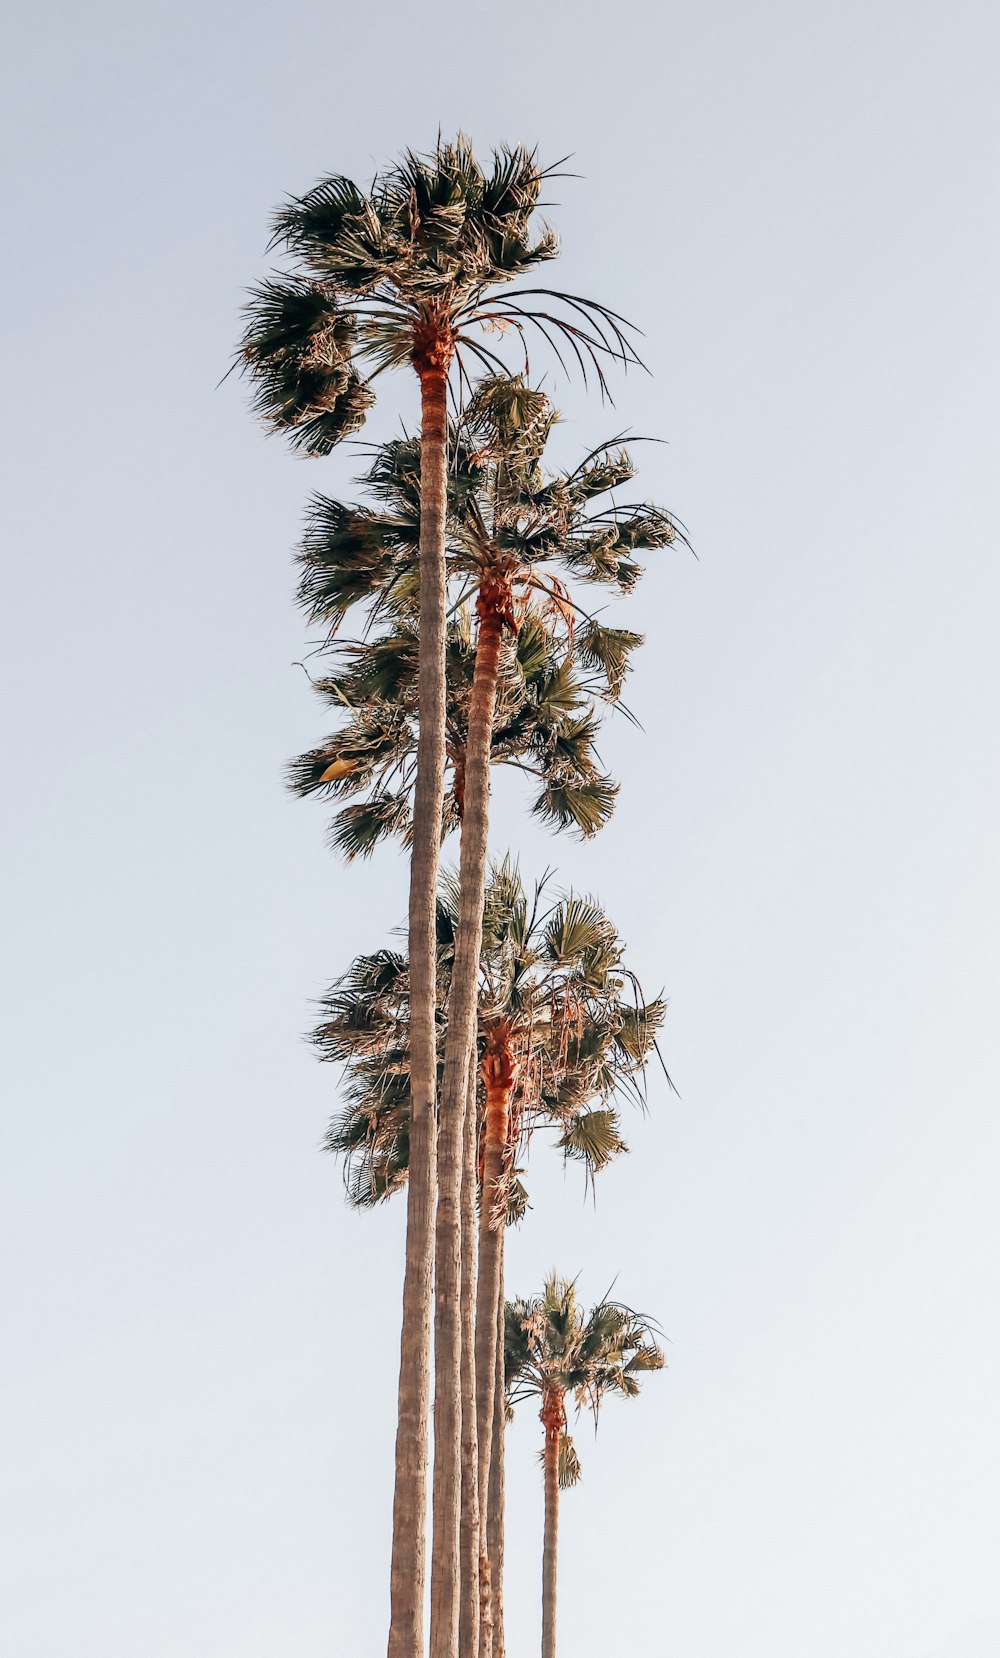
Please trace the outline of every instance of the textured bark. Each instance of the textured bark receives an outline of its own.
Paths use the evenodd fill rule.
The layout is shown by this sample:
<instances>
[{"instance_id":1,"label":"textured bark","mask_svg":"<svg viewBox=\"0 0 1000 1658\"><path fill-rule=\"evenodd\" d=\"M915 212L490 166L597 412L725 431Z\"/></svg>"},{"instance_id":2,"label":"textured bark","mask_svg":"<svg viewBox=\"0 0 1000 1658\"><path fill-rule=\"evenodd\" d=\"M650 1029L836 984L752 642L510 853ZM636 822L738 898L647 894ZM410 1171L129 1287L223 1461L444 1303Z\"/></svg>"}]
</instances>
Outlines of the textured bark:
<instances>
[{"instance_id":1,"label":"textured bark","mask_svg":"<svg viewBox=\"0 0 1000 1658\"><path fill-rule=\"evenodd\" d=\"M516 1068L506 1032L502 1027L491 1035L482 1063L486 1100L482 1185L479 1221L479 1270L476 1319L476 1373L480 1503L484 1513L488 1507L495 1411L498 1334L498 1316L502 1311L502 1256L506 1225L506 1206L504 1179L511 1100L516 1079ZM481 1565L483 1605L492 1609L492 1565L487 1542ZM490 1658L492 1617L485 1618L480 1643L481 1658Z\"/></svg>"},{"instance_id":2,"label":"textured bark","mask_svg":"<svg viewBox=\"0 0 1000 1658\"><path fill-rule=\"evenodd\" d=\"M476 1215L477 1093L477 1071L474 1052L469 1066L465 1121L463 1131L463 1158L461 1204L461 1416L462 1426L461 1473L459 1645L462 1658L475 1658L480 1639L479 1563L481 1525L477 1434L474 1342L476 1287L477 1219Z\"/></svg>"},{"instance_id":3,"label":"textured bark","mask_svg":"<svg viewBox=\"0 0 1000 1658\"><path fill-rule=\"evenodd\" d=\"M388 1658L422 1658L424 1647L424 1607L426 1572L426 1516L435 1196L436 1084L436 901L445 759L445 538L447 475L447 364L420 366L422 411L419 570L420 629L418 653L419 726L409 907L410 1037L410 1146L391 1568Z\"/></svg>"},{"instance_id":4,"label":"textured bark","mask_svg":"<svg viewBox=\"0 0 1000 1658\"><path fill-rule=\"evenodd\" d=\"M484 608L481 594L479 635L469 714L460 873L459 915L448 1007L448 1020L438 1133L438 1195L435 1246L435 1376L433 1523L430 1658L458 1658L461 1458L461 1191L467 1074L475 1047L483 907L486 882L490 751L502 622L493 605Z\"/></svg>"},{"instance_id":5,"label":"textured bark","mask_svg":"<svg viewBox=\"0 0 1000 1658\"><path fill-rule=\"evenodd\" d=\"M542 1418L545 1429L544 1464L544 1491L545 1505L542 1584L542 1658L555 1658L557 1549L559 1496L558 1471L560 1437L565 1424L565 1413L561 1396L553 1395L543 1401Z\"/></svg>"},{"instance_id":6,"label":"textured bark","mask_svg":"<svg viewBox=\"0 0 1000 1658\"><path fill-rule=\"evenodd\" d=\"M504 1437L506 1421L505 1415L503 1242L502 1233L500 1252L500 1281L498 1303L493 1427L486 1523L490 1612L488 1622L491 1658L505 1658L505 1645L503 1611L503 1588L505 1493Z\"/></svg>"}]
</instances>

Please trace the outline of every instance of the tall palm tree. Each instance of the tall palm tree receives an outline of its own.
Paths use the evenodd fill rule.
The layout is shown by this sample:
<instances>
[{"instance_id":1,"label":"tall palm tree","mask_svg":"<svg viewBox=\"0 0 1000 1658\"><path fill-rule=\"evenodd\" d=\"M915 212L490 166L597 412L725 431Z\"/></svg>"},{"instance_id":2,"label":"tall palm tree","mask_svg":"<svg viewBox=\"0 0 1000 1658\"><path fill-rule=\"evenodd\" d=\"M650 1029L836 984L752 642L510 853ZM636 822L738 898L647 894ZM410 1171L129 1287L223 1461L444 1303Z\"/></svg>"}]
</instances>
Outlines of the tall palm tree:
<instances>
[{"instance_id":1,"label":"tall palm tree","mask_svg":"<svg viewBox=\"0 0 1000 1658\"><path fill-rule=\"evenodd\" d=\"M632 458L616 443L600 446L572 470L546 476L541 466L545 447L557 415L549 398L517 377L493 375L476 385L452 447L455 458L448 564L467 597L475 592L478 627L460 751L462 826L459 923L442 1088L442 1122L460 1122L475 1032L475 1007L487 861L489 783L505 631L517 639L527 595L542 599L575 642L577 610L566 580L608 584L629 593L641 574L636 554L671 544L679 534L671 515L645 503L619 503L612 493L634 477ZM417 499L419 455L404 439L379 451L367 480L381 495L382 515L332 503L319 503L304 551L302 592L312 619L336 627L345 597L343 545L349 541L353 560L350 580L367 579L398 606L409 590L409 542ZM587 618L575 650L604 676L606 698L617 697L638 635ZM601 778L551 780L542 801L559 820L577 817L585 831L598 827L611 805ZM443 1318L453 1327L461 1288L442 1271L451 1226L444 1190L454 1190L457 1170L446 1164L441 1147L438 1252L438 1336ZM492 1430L492 1362L487 1376L477 1377L480 1505L485 1506ZM348 791L362 780L358 749L339 753L314 777ZM595 725L586 716L581 723L564 722L564 740L591 749ZM402 822L399 794L382 792L383 821L394 827ZM374 733L388 762L381 718ZM363 809L354 822L371 825L371 813ZM332 562L335 574L331 584L325 570Z\"/></svg>"},{"instance_id":2,"label":"tall palm tree","mask_svg":"<svg viewBox=\"0 0 1000 1658\"><path fill-rule=\"evenodd\" d=\"M529 1397L538 1397L544 1433L543 1453L545 1514L543 1555L542 1658L555 1658L557 1553L559 1492L576 1484L580 1475L579 1459L567 1426L567 1397L574 1399L577 1409L588 1408L596 1420L602 1401L609 1393L631 1398L639 1394L641 1373L663 1368L665 1358L648 1321L620 1303L604 1301L587 1314L580 1308L574 1284L552 1273L539 1296L506 1303L504 1348L507 1395L510 1407Z\"/></svg>"},{"instance_id":3,"label":"tall palm tree","mask_svg":"<svg viewBox=\"0 0 1000 1658\"><path fill-rule=\"evenodd\" d=\"M506 1408L504 1366L504 1324L505 1318L503 1272L503 1263L501 1259L497 1350L494 1389L494 1415L489 1482L486 1503L486 1547L488 1570L486 1589L488 1596L488 1610L485 1618L489 1633L492 1658L505 1658L504 1602L503 1597L505 1504L505 1453L504 1436L506 1420Z\"/></svg>"},{"instance_id":4,"label":"tall palm tree","mask_svg":"<svg viewBox=\"0 0 1000 1658\"><path fill-rule=\"evenodd\" d=\"M586 653L583 633L559 639L547 614L535 607L503 649L491 744L491 762L515 767L537 779L534 813L561 827L571 826L585 836L594 833L610 815L617 789L598 764L595 745L602 707L616 698L620 680ZM293 763L291 784L300 794L318 790L368 798L343 806L332 827L332 844L349 855L368 852L384 834L410 835L409 793L413 766L417 645L414 619L404 614L390 632L363 644L336 647L348 670L319 682L322 694L351 717L325 745ZM488 1500L480 1491L472 1339L475 1294L474 1123L468 1119L463 1130L462 1221L462 1407L463 1411L461 1549L479 1548L478 1508ZM462 818L470 701L475 659L467 605L449 626L447 747L450 775L444 814L445 831ZM460 1638L463 1651L475 1651L480 1572L463 1568L460 1589ZM638 636L617 630L621 659Z\"/></svg>"},{"instance_id":5,"label":"tall palm tree","mask_svg":"<svg viewBox=\"0 0 1000 1658\"><path fill-rule=\"evenodd\" d=\"M546 905L544 882L529 897L516 867L508 861L493 868L486 895L478 988L480 1190L475 1365L480 1510L486 1517L487 1545L482 1584L483 1638L486 1649L499 1608L502 1535L497 1487L503 1469L492 1453L497 1407L498 1328L502 1310L503 1241L507 1223L523 1216L528 1200L515 1164L538 1127L556 1128L563 1156L582 1163L589 1180L625 1148L614 1099L624 1092L642 1100L641 1076L665 1012L662 1001L644 1002L623 962L623 944L599 904L569 894ZM405 956L382 951L359 959L323 1000L324 1019L313 1035L323 1057L347 1064L346 1107L332 1124L326 1144L344 1156L348 1197L360 1207L379 1202L405 1184L410 1151L408 1082L405 1064L410 989ZM438 907L439 980L453 979L460 911L459 882L445 878ZM439 1046L445 1055L451 1000L440 1018ZM492 1483L494 1522L488 1525ZM488 1414L489 1433L478 1426Z\"/></svg>"},{"instance_id":6,"label":"tall palm tree","mask_svg":"<svg viewBox=\"0 0 1000 1658\"><path fill-rule=\"evenodd\" d=\"M389 1658L417 1658L423 1650L430 1329L435 1185L434 921L444 766L445 528L447 485L447 396L452 365L466 379L464 357L502 371L503 365L481 337L482 330L514 332L522 341L533 326L559 351L559 339L604 383L601 357L636 360L620 319L596 303L542 289L509 286L557 253L556 237L547 227L536 237L531 226L545 173L533 152L519 146L497 151L487 173L462 136L423 158L411 152L375 179L367 194L343 176L330 176L278 212L272 244L292 260L292 269L255 289L241 351L262 418L307 454L321 455L360 427L375 398L370 383L383 369L410 364L420 380L419 691L420 717L411 862L409 934L413 997L410 1061L413 1091L413 1177L409 1185L392 1550ZM458 1341L446 1297L458 1274L458 1193L452 1170L460 1167L461 1118L442 1111L439 1128L442 1179L436 1367L435 1524L441 1547L435 1549L431 1641L434 1658L454 1658L457 1643L458 1439Z\"/></svg>"}]
</instances>

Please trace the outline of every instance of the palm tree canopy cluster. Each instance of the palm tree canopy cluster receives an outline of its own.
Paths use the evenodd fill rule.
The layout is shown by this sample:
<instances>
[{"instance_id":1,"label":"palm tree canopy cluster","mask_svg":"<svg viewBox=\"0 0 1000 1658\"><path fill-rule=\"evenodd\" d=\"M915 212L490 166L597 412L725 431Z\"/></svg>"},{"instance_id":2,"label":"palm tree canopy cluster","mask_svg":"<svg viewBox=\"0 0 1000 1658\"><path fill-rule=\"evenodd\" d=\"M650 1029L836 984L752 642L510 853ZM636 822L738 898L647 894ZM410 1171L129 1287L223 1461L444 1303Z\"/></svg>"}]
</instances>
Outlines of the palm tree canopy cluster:
<instances>
[{"instance_id":1,"label":"palm tree canopy cluster","mask_svg":"<svg viewBox=\"0 0 1000 1658\"><path fill-rule=\"evenodd\" d=\"M544 883L527 892L517 867L508 860L493 869L487 890L480 975L477 1050L480 1062L503 1041L516 1071L510 1138L510 1159L525 1155L536 1128L551 1129L556 1149L593 1176L626 1149L618 1105L624 1097L643 1103L643 1070L665 1015L663 1001L641 1002L636 984L622 964L623 944L598 903L569 893L547 903ZM384 948L357 959L322 999L323 1019L312 1034L321 1057L345 1066L344 1105L327 1130L326 1147L342 1156L350 1202L367 1208L401 1189L407 1178L409 1135L408 1023L409 985L406 956ZM447 1017L447 990L457 927L458 897L454 877L443 881L438 907L440 1011L439 1025L442 1060ZM521 1220L527 1204L527 1191L512 1165L506 1172L506 1219ZM486 1090L481 1074L477 1079L477 1115L482 1125Z\"/></svg>"},{"instance_id":2,"label":"palm tree canopy cluster","mask_svg":"<svg viewBox=\"0 0 1000 1658\"><path fill-rule=\"evenodd\" d=\"M556 233L538 215L549 169L523 144L499 148L484 167L463 135L424 155L408 151L364 188L333 174L278 210L269 247L279 266L250 292L239 356L259 419L306 457L323 457L362 428L388 370L412 370L420 386L420 428L366 450L360 502L313 494L298 554L298 601L314 633L312 681L335 727L288 766L292 792L333 804L329 844L342 859L367 858L395 844L409 860L410 894L404 947L383 943L355 959L324 994L312 1039L321 1058L341 1067L339 1099L325 1143L342 1161L347 1201L362 1210L404 1193L406 1228L389 1597L389 1658L425 1658L429 1602L429 1658L505 1658L503 1582L507 1420L517 1404L537 1398L543 1429L542 1655L555 1658L558 1495L580 1476L568 1413L638 1393L641 1376L664 1365L653 1322L608 1298L585 1313L573 1281L552 1273L537 1296L507 1298L504 1240L530 1209L526 1177L538 1134L591 1185L627 1151L622 1107L647 1105L646 1072L664 1025L665 1001L643 994L615 925L598 899L524 878L515 859L489 851L491 781L495 767L524 778L529 812L552 830L590 839L609 823L619 789L600 748L610 715L633 719L622 693L641 634L605 619L602 596L633 593L647 555L687 541L673 514L631 494L636 462L619 433L566 468L546 458L559 412L532 372L532 350L607 396L612 371L638 364L631 325L604 303L540 283L538 273L560 253ZM442 844L458 836L458 868L441 867Z\"/></svg>"},{"instance_id":3,"label":"palm tree canopy cluster","mask_svg":"<svg viewBox=\"0 0 1000 1658\"><path fill-rule=\"evenodd\" d=\"M447 758L446 829L458 828L462 815L469 707L475 667L474 600L487 584L498 590L504 623L490 761L518 768L540 781L531 808L544 822L589 836L603 826L612 812L616 788L599 763L596 744L604 712L618 702L640 634L604 623L575 602L569 583L600 584L630 593L642 573L638 554L671 545L682 533L668 513L645 503L621 503L613 494L635 476L629 452L614 442L588 454L573 470L547 475L543 469L544 447L558 414L546 394L530 390L521 376L493 376L478 385L458 425L450 426L446 568L453 617L446 636ZM310 623L322 626L331 642L355 604L380 631L330 647L330 668L316 688L342 718L337 732L292 765L292 788L356 802L342 808L331 831L334 847L348 856L369 853L385 835L409 840L416 746L419 615L416 558L420 517L420 444L405 437L380 446L363 478L379 507L358 507L316 495L300 552L299 599Z\"/></svg>"}]
</instances>

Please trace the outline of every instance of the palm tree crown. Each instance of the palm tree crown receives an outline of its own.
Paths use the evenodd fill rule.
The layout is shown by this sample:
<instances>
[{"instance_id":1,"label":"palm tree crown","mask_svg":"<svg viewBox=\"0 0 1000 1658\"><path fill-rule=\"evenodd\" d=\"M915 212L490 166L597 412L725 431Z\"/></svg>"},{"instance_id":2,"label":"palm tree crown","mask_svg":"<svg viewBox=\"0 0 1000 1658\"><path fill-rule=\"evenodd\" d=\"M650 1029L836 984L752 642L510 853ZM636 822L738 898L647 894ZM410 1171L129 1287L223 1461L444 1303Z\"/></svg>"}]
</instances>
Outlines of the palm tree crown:
<instances>
[{"instance_id":1,"label":"palm tree crown","mask_svg":"<svg viewBox=\"0 0 1000 1658\"><path fill-rule=\"evenodd\" d=\"M531 1397L557 1402L556 1415L561 1407L560 1433L566 1438L565 1400L570 1396L578 1406L597 1414L607 1394L636 1397L642 1373L663 1368L664 1358L649 1321L621 1303L605 1300L586 1314L579 1303L575 1283L552 1273L539 1296L508 1301L505 1307L505 1379L509 1406ZM580 1472L574 1452L563 1471L562 1486L574 1483Z\"/></svg>"},{"instance_id":2,"label":"palm tree crown","mask_svg":"<svg viewBox=\"0 0 1000 1658\"><path fill-rule=\"evenodd\" d=\"M607 916L595 902L569 893L543 908L544 884L528 895L516 866L508 861L493 868L488 885L480 982L478 1048L481 1064L503 1043L516 1073L505 1158L505 1216L520 1218L527 1198L513 1168L519 1146L524 1150L538 1126L557 1128L557 1148L592 1176L625 1148L615 1099L624 1093L642 1101L642 1074L666 1011L662 1000L644 1001L622 961L624 947ZM346 1102L328 1131L327 1146L345 1157L345 1175L350 1201L367 1207L405 1185L408 1153L408 976L405 955L384 950L359 958L322 999L323 1019L312 1035L322 1057L346 1066ZM458 897L453 878L444 880L439 901L439 1045L443 1053L449 972L454 950ZM480 1082L480 1115L485 1101L485 1082Z\"/></svg>"},{"instance_id":3,"label":"palm tree crown","mask_svg":"<svg viewBox=\"0 0 1000 1658\"><path fill-rule=\"evenodd\" d=\"M261 284L250 298L241 362L253 381L257 409L268 428L285 432L305 454L321 455L362 425L375 398L369 382L387 368L411 362L418 372L448 367L456 355L465 380L464 356L488 367L504 367L483 335L514 331L523 343L529 328L540 330L559 355L560 343L585 374L590 368L604 385L602 360L638 361L621 318L598 303L549 289L512 289L509 285L558 254L558 239L547 225L536 235L531 225L548 171L524 145L498 149L488 171L477 162L467 139L461 135L453 142L440 141L429 157L410 152L375 178L367 193L343 175L329 176L276 214L271 247L288 255L294 269Z\"/></svg>"},{"instance_id":4,"label":"palm tree crown","mask_svg":"<svg viewBox=\"0 0 1000 1658\"><path fill-rule=\"evenodd\" d=\"M573 1398L578 1409L589 1408L596 1419L603 1399L610 1393L633 1398L639 1391L641 1373L663 1368L664 1358L649 1321L622 1304L605 1300L586 1315L579 1304L574 1283L553 1273L546 1281L541 1296L506 1302L504 1322L504 1372L508 1409L524 1398L538 1397L545 1438L543 1453L545 1508L542 1578L542 1658L555 1658L559 1490L575 1485L580 1475L579 1457L567 1429L566 1397Z\"/></svg>"}]
</instances>

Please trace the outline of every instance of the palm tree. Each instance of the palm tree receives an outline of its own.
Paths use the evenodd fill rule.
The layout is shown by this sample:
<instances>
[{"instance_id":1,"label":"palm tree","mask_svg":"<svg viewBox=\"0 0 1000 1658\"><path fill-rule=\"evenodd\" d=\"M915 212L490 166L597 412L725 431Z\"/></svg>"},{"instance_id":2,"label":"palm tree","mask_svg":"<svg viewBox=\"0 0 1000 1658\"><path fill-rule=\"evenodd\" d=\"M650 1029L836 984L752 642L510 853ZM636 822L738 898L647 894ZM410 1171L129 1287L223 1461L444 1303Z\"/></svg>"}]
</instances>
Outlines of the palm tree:
<instances>
[{"instance_id":1,"label":"palm tree","mask_svg":"<svg viewBox=\"0 0 1000 1658\"><path fill-rule=\"evenodd\" d=\"M665 1013L662 1001L644 1002L623 962L623 945L607 916L596 902L568 894L546 906L544 881L529 895L514 864L494 866L487 886L478 987L480 1196L475 1341L475 1371L480 1513L489 1517L492 1491L494 1515L483 1566L484 1645L489 1651L490 1615L498 1617L502 1536L496 1483L502 1478L501 1458L492 1456L497 1408L498 1327L502 1309L503 1242L506 1226L526 1212L527 1196L516 1164L538 1127L556 1128L563 1156L581 1163L589 1180L625 1149L614 1099L625 1092L642 1101L641 1076ZM324 1017L313 1036L322 1056L347 1065L346 1107L331 1125L326 1145L344 1156L348 1198L359 1207L377 1203L406 1184L410 1154L408 1082L405 1063L410 989L405 956L382 950L358 960L322 1001ZM438 904L439 982L453 978L460 913L459 880L445 878ZM440 1013L439 1052L445 1056L451 1001Z\"/></svg>"},{"instance_id":2,"label":"palm tree","mask_svg":"<svg viewBox=\"0 0 1000 1658\"><path fill-rule=\"evenodd\" d=\"M460 709L449 703L446 750L453 763L452 817L462 816L460 915L442 1089L441 1124L460 1125L475 1034L475 1003L486 872L490 765L516 742L522 758L529 733L524 722L495 729L505 664L521 665L518 645L529 596L536 599L525 654L538 653L540 603L568 637L567 653L604 681L598 694L608 702L618 697L638 635L588 617L580 627L566 578L632 591L641 572L636 554L669 545L681 534L670 515L645 503L620 504L613 493L635 476L631 456L615 441L590 452L576 468L546 477L541 460L557 414L549 398L518 376L491 376L476 385L450 444L448 568L466 601L475 594L479 629L473 651L465 616L453 627L449 687L465 666ZM356 656L371 677L327 683L342 704L360 710L333 742L303 758L293 782L349 795L375 782L370 798L341 819L345 849L366 850L381 833L407 829L405 767L399 764L413 710L413 680L400 678L407 606L412 600L412 546L420 495L420 449L405 437L378 450L365 480L379 499L380 512L317 499L303 551L300 595L311 619L335 631L360 585L377 594L380 608L395 611L396 628ZM568 708L545 758L546 783L535 810L592 834L609 814L614 796L592 760L597 724L592 712ZM470 1285L449 1275L454 1264L451 1195L460 1195L459 1171L448 1159L461 1145L442 1131L439 1158L437 1341L440 1378ZM476 1412L480 1470L488 1477L492 1412L485 1397ZM383 706L372 708L371 689L378 686ZM550 679L550 697L564 686ZM489 1394L490 1378L476 1388ZM455 660L465 642L465 663Z\"/></svg>"},{"instance_id":3,"label":"palm tree","mask_svg":"<svg viewBox=\"0 0 1000 1658\"><path fill-rule=\"evenodd\" d=\"M504 1434L506 1422L506 1404L504 1380L504 1323L505 1317L503 1275L503 1263L501 1259L500 1282L500 1301L498 1307L498 1332L494 1387L494 1413L489 1482L486 1505L486 1548L488 1567L488 1580L486 1586L488 1597L487 1623L491 1640L492 1658L505 1658L504 1606L503 1601L505 1494L505 1457Z\"/></svg>"},{"instance_id":4,"label":"palm tree","mask_svg":"<svg viewBox=\"0 0 1000 1658\"><path fill-rule=\"evenodd\" d=\"M507 863L494 873L484 911L483 960L487 1006L479 1021L483 1034L481 1069L485 1098L476 1329L476 1373L481 1502L488 1507L496 1383L498 1319L502 1301L504 1227L511 1204L521 1201L512 1164L518 1146L541 1121L562 1121L560 1144L566 1156L581 1160L591 1176L623 1148L613 1098L625 1091L642 1101L640 1080L665 1012L662 1001L643 1002L634 979L623 966L624 946L611 921L595 901L570 894L547 909L542 905L543 889L537 886L530 906L516 869Z\"/></svg>"},{"instance_id":5,"label":"palm tree","mask_svg":"<svg viewBox=\"0 0 1000 1658\"><path fill-rule=\"evenodd\" d=\"M543 1454L545 1509L543 1559L542 1658L555 1658L557 1540L559 1492L576 1484L580 1476L580 1462L567 1427L567 1396L573 1397L578 1411L586 1406L596 1418L605 1395L637 1396L642 1373L663 1368L664 1356L646 1319L619 1303L604 1301L585 1315L577 1300L575 1284L552 1273L539 1297L506 1302L504 1352L507 1395L510 1408L527 1397L538 1397L544 1432Z\"/></svg>"},{"instance_id":6,"label":"palm tree","mask_svg":"<svg viewBox=\"0 0 1000 1658\"><path fill-rule=\"evenodd\" d=\"M364 192L343 176L330 176L278 212L272 244L292 260L292 270L257 287L251 299L241 354L262 419L307 454L321 455L360 427L375 398L370 383L383 370L409 363L420 382L419 679L420 714L411 863L409 936L413 997L410 1061L413 1093L413 1177L409 1185L391 1574L390 1658L417 1658L422 1651L431 1289L435 1187L434 924L444 764L445 545L448 384L453 365L465 381L464 357L494 369L503 365L480 337L482 330L514 332L522 341L533 326L559 351L559 340L604 383L601 359L636 360L619 317L577 296L509 285L557 253L556 237L547 227L535 238L531 226L545 173L533 152L519 146L498 151L487 174L462 136L425 158L408 152ZM457 1118L441 1109L438 1154L441 1170L436 1359L435 1547L431 1643L435 1658L454 1658L457 1640L458 1442L458 1342L446 1296L458 1286L458 1193L453 1171L460 1168L461 1101Z\"/></svg>"}]
</instances>

